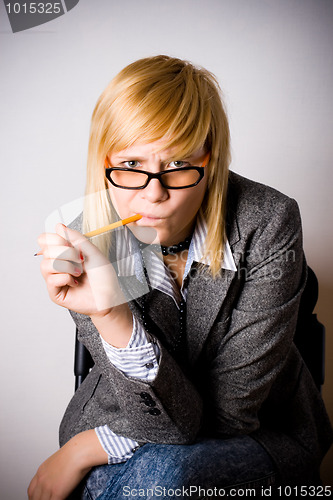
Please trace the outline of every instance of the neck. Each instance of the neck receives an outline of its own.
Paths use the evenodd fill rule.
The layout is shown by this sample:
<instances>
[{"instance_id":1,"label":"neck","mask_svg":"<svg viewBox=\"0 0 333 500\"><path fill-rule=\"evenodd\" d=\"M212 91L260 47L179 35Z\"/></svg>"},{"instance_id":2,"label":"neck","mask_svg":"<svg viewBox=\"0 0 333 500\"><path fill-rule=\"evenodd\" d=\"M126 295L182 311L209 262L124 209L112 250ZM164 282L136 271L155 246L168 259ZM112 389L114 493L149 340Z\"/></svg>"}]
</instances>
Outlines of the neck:
<instances>
[{"instance_id":1,"label":"neck","mask_svg":"<svg viewBox=\"0 0 333 500\"><path fill-rule=\"evenodd\" d=\"M152 244L151 247L156 249L156 251L161 251L163 256L173 255L173 256L178 254L181 253L186 250L187 251L190 245L192 236L190 236L184 240L176 244L174 244L169 246L159 245L155 244L157 245ZM142 241L138 240L137 239L139 247L141 250L145 247L150 245L147 243L143 243Z\"/></svg>"},{"instance_id":2,"label":"neck","mask_svg":"<svg viewBox=\"0 0 333 500\"><path fill-rule=\"evenodd\" d=\"M179 289L181 288L186 264L188 255L188 250L184 250L181 252L176 254L168 255L163 255L163 259L164 263L168 268L172 277L177 284Z\"/></svg>"},{"instance_id":3,"label":"neck","mask_svg":"<svg viewBox=\"0 0 333 500\"><path fill-rule=\"evenodd\" d=\"M190 236L180 242L179 243L168 246L161 246L162 252L163 255L176 254L183 251L188 249L190 245L191 240L191 236Z\"/></svg>"}]
</instances>

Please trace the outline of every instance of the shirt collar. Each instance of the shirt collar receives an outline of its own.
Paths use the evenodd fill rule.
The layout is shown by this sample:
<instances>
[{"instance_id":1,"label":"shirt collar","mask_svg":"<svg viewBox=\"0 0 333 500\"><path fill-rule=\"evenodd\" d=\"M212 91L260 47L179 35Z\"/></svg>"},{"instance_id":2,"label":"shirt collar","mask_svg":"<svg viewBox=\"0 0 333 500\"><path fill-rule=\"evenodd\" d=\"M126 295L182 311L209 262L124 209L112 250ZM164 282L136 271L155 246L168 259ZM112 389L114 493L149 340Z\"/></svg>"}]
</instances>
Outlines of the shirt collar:
<instances>
[{"instance_id":1,"label":"shirt collar","mask_svg":"<svg viewBox=\"0 0 333 500\"><path fill-rule=\"evenodd\" d=\"M116 249L118 272L119 276L135 276L141 281L145 280L142 263L141 255L137 241L131 231L126 226L119 229L116 234ZM211 259L209 257L204 257L204 246L207 233L207 225L200 209L198 214L196 224L190 245L184 275L185 279L191 268L193 262L200 262L207 265L211 265ZM226 270L237 271L231 250L228 240L226 240L224 250L224 256L221 268ZM155 252L150 251L152 259L156 267L157 258L163 267L165 267L160 257L157 256ZM149 246L147 246L144 252L149 252Z\"/></svg>"},{"instance_id":2,"label":"shirt collar","mask_svg":"<svg viewBox=\"0 0 333 500\"><path fill-rule=\"evenodd\" d=\"M184 275L186 276L190 269L193 262L200 262L209 266L212 262L210 256L204 257L204 247L207 234L207 225L205 221L201 210L199 210L197 218L196 224L189 249L188 257ZM237 271L228 240L226 240L224 250L224 256L221 268L226 270Z\"/></svg>"}]
</instances>

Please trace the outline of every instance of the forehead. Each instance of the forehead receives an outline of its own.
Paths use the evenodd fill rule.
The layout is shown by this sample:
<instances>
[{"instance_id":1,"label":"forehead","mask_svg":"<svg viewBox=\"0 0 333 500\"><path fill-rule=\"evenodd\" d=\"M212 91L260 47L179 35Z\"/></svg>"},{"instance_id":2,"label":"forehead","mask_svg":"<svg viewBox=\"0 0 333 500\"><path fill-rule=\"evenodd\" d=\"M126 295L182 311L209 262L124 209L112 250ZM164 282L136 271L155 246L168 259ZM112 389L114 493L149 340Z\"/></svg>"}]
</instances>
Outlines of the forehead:
<instances>
[{"instance_id":1,"label":"forehead","mask_svg":"<svg viewBox=\"0 0 333 500\"><path fill-rule=\"evenodd\" d=\"M164 161L179 157L179 152L180 148L176 146L168 147L168 141L164 139L161 139L157 141L148 143L143 143L138 141L129 147L114 153L110 152L109 157L114 159L121 158L126 158L130 157L139 159L150 158L158 159ZM204 153L203 148L199 148L192 152L186 154L186 158L194 159ZM185 155L181 155L182 159Z\"/></svg>"}]
</instances>

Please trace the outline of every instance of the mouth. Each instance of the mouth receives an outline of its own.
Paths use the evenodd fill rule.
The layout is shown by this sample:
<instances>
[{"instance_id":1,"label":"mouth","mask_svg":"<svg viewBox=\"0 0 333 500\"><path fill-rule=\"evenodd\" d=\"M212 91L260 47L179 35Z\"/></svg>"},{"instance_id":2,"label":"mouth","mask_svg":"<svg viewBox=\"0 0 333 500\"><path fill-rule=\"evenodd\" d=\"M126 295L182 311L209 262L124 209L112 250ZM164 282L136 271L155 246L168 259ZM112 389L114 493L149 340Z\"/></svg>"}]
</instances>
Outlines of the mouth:
<instances>
[{"instance_id":1,"label":"mouth","mask_svg":"<svg viewBox=\"0 0 333 500\"><path fill-rule=\"evenodd\" d=\"M135 222L139 225L148 225L156 223L159 221L163 220L163 218L153 215L149 214L141 213L139 214L142 215L142 218Z\"/></svg>"}]
</instances>

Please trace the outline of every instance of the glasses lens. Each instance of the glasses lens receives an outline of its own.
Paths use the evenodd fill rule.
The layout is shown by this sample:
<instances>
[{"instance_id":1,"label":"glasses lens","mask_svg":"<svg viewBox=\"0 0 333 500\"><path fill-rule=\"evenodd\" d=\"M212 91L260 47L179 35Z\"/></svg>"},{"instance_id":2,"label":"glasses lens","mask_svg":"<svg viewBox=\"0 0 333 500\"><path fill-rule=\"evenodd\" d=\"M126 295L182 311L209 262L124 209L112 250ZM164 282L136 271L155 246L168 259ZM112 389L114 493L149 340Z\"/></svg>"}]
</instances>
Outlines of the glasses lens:
<instances>
[{"instance_id":1,"label":"glasses lens","mask_svg":"<svg viewBox=\"0 0 333 500\"><path fill-rule=\"evenodd\" d=\"M118 169L111 172L111 178L113 182L119 186L131 188L135 188L142 187L146 183L147 179L147 175L143 173L136 171L129 171Z\"/></svg>"},{"instance_id":2,"label":"glasses lens","mask_svg":"<svg viewBox=\"0 0 333 500\"><path fill-rule=\"evenodd\" d=\"M199 181L200 177L200 173L195 169L190 169L184 170L180 169L163 174L163 182L166 187L175 188L187 187L192 185Z\"/></svg>"},{"instance_id":3,"label":"glasses lens","mask_svg":"<svg viewBox=\"0 0 333 500\"><path fill-rule=\"evenodd\" d=\"M199 181L201 177L199 171L194 168L190 168L186 169L180 169L162 173L161 179L165 188L181 188L193 186ZM148 177L146 174L136 170L131 171L129 170L115 169L110 172L112 182L117 186L132 189L140 188L146 185Z\"/></svg>"}]
</instances>

